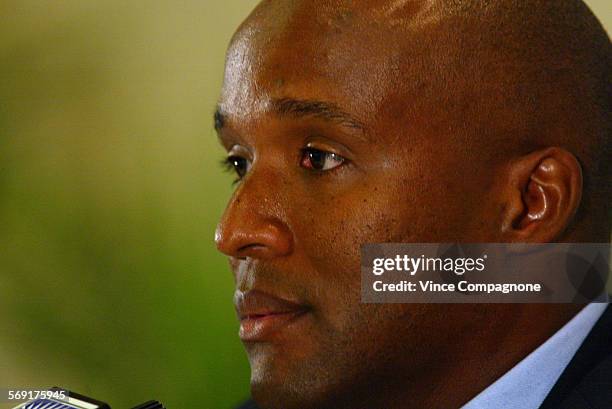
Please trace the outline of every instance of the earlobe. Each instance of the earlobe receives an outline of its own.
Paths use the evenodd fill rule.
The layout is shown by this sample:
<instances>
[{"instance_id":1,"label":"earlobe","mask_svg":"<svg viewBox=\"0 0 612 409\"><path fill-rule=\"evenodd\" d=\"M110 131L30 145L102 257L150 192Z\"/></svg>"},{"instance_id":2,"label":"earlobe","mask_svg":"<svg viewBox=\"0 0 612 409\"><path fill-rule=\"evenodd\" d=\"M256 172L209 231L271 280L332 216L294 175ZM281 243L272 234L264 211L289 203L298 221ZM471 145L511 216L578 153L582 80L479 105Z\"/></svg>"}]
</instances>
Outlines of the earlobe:
<instances>
[{"instance_id":1,"label":"earlobe","mask_svg":"<svg viewBox=\"0 0 612 409\"><path fill-rule=\"evenodd\" d=\"M555 147L531 153L516 160L510 166L508 183L506 187L506 203L502 226L502 232L508 241L519 242L549 242L557 240L570 224L580 204L582 189L582 173L580 164L574 155L563 149Z\"/></svg>"}]
</instances>

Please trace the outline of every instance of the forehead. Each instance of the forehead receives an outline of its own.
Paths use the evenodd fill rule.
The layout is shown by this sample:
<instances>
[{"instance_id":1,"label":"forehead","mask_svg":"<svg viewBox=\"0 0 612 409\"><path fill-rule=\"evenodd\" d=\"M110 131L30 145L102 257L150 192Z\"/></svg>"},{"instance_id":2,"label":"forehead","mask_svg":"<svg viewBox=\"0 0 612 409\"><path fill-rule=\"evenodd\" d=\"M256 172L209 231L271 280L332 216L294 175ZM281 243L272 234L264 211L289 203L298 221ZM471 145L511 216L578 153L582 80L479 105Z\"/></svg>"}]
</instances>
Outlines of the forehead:
<instances>
[{"instance_id":1,"label":"forehead","mask_svg":"<svg viewBox=\"0 0 612 409\"><path fill-rule=\"evenodd\" d=\"M328 101L368 122L379 116L381 106L399 91L400 78L411 68L400 60L412 28L423 22L423 14L428 9L419 1L403 2L369 1L356 8L353 2L331 1L284 1L264 1L240 28L233 39L227 54L224 84L219 104L222 111L237 119L245 119L269 109L271 101L284 98L307 100ZM410 19L402 18L403 27L394 27L392 18L398 7L410 15ZM408 3L409 7L400 8L399 3ZM389 9L391 3L395 4L396 9Z\"/></svg>"}]
</instances>

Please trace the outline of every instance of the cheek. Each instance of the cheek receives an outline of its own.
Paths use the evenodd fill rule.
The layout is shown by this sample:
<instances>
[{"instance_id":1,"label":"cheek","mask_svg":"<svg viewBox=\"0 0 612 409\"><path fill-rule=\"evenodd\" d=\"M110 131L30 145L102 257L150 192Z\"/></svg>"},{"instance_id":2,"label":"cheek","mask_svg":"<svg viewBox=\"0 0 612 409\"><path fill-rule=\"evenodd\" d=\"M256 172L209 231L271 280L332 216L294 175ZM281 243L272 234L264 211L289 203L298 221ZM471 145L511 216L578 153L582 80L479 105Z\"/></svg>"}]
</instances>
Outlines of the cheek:
<instances>
[{"instance_id":1,"label":"cheek","mask_svg":"<svg viewBox=\"0 0 612 409\"><path fill-rule=\"evenodd\" d=\"M360 250L361 244L373 242L390 242L407 241L412 234L408 220L413 219L409 217L411 201L400 197L398 192L384 186L397 186L397 182L385 181L381 178L376 178L372 183L362 183L338 193L327 192L319 194L315 200L310 199L304 201L299 212L292 215L292 225L297 244L297 250L301 256L307 259L313 272L325 286L324 291L331 291L338 287L345 290L349 288L359 289Z\"/></svg>"},{"instance_id":2,"label":"cheek","mask_svg":"<svg viewBox=\"0 0 612 409\"><path fill-rule=\"evenodd\" d=\"M462 217L458 217L457 206L461 207L461 201L451 199L451 186L440 182L440 177L411 169L394 169L394 172L376 174L364 180L341 187L334 185L316 189L316 194L301 192L293 196L296 201L286 208L293 209L288 216L296 242L296 250L309 267L313 285L321 285L321 292L354 288L353 294L359 294L360 250L362 244L388 242L432 242L461 241Z\"/></svg>"}]
</instances>

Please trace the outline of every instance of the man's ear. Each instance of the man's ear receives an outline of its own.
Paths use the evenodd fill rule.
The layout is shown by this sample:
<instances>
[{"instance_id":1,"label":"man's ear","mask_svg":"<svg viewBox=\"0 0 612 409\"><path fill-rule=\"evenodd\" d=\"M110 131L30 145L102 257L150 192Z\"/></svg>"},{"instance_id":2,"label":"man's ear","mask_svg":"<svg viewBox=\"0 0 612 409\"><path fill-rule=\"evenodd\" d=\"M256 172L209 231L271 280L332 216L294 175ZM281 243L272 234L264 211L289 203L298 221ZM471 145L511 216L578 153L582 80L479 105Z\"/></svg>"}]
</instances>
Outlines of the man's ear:
<instances>
[{"instance_id":1,"label":"man's ear","mask_svg":"<svg viewBox=\"0 0 612 409\"><path fill-rule=\"evenodd\" d=\"M582 172L580 164L574 155L561 148L554 147L534 152L519 158L510 163L507 183L504 189L504 197L505 203L502 224L502 233L505 239L510 242L552 242L558 239L571 222L580 204L582 193Z\"/></svg>"}]
</instances>

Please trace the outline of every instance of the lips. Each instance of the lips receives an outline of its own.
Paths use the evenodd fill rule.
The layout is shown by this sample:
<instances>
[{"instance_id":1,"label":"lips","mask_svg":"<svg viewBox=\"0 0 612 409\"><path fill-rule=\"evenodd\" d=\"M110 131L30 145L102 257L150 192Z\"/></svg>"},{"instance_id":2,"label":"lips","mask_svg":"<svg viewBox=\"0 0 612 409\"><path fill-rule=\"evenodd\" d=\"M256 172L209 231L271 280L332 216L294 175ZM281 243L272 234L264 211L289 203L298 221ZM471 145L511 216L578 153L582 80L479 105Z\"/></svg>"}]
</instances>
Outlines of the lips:
<instances>
[{"instance_id":1,"label":"lips","mask_svg":"<svg viewBox=\"0 0 612 409\"><path fill-rule=\"evenodd\" d=\"M292 325L309 311L308 307L298 302L292 301L278 297L256 290L250 290L245 292L237 291L234 296L234 301L240 324L239 335L242 341L263 341L272 339L273 337Z\"/></svg>"}]
</instances>

